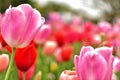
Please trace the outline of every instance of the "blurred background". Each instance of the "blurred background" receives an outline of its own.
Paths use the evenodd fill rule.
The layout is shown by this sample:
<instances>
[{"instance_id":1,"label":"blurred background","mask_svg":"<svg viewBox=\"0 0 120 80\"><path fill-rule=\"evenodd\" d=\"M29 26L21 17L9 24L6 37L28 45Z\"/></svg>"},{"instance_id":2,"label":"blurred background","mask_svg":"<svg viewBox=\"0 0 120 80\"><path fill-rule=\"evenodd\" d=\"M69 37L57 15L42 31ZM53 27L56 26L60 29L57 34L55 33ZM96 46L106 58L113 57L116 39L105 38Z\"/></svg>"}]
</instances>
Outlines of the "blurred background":
<instances>
[{"instance_id":1,"label":"blurred background","mask_svg":"<svg viewBox=\"0 0 120 80\"><path fill-rule=\"evenodd\" d=\"M11 5L12 6L17 6L23 3L27 3L38 10L39 10L42 16L45 17L45 24L48 24L50 28L50 32L46 33L48 31L43 32L47 38L45 37L41 38L42 35L40 35L40 42L38 45L36 41L38 56L35 66L35 71L33 76L31 80L37 80L39 79L34 79L37 73L42 72L40 74L41 80L58 80L60 75L62 71L67 70L74 70L74 62L73 64L74 59L74 55L78 55L82 46L86 45L90 45L94 47L94 48L102 46L109 46L114 48L114 55L118 55L120 59L120 0L0 0L0 13L4 14L5 10ZM15 65L12 71L14 72L12 74L11 72L10 80L18 80L18 76L17 75L18 73L16 68ZM3 80L2 75L4 78L5 72L1 74L0 75L0 80ZM49 53L49 50L51 50L51 46L57 50L53 50L53 52ZM120 76L120 72L116 74L119 78L118 80L120 80ZM45 49L47 45L48 46L48 50L44 51L44 47ZM53 54L51 56L51 53L55 53ZM61 57L62 55L63 59Z\"/></svg>"},{"instance_id":2,"label":"blurred background","mask_svg":"<svg viewBox=\"0 0 120 80\"><path fill-rule=\"evenodd\" d=\"M113 0L115 1L111 0L0 0L0 12L3 13L4 13L4 11L10 6L8 5L16 6L23 3L28 3L30 4L41 12L42 15L47 18L47 14L52 11L57 11L61 13L63 17L64 15L66 18L64 19L69 20L71 19L73 15L78 15L82 18L86 20L87 19L95 21L102 20L106 20L110 22L112 22L118 18L120 17L120 0Z\"/></svg>"}]
</instances>

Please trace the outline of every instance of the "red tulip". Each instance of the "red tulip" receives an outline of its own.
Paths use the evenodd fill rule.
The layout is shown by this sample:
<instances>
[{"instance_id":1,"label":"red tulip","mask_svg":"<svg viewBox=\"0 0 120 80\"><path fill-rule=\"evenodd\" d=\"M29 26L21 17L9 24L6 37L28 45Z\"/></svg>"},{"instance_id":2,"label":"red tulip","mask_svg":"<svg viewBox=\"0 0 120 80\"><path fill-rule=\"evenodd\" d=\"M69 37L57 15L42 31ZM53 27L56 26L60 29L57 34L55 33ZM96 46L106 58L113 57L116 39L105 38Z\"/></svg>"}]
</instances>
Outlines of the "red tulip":
<instances>
[{"instance_id":1,"label":"red tulip","mask_svg":"<svg viewBox=\"0 0 120 80\"><path fill-rule=\"evenodd\" d=\"M63 48L62 46L61 56L62 54L62 58L65 62L66 61L70 60L71 57L73 52L73 47L71 46L64 46Z\"/></svg>"},{"instance_id":2,"label":"red tulip","mask_svg":"<svg viewBox=\"0 0 120 80\"><path fill-rule=\"evenodd\" d=\"M25 72L26 71L34 64L37 56L37 54L35 46L32 44L24 48L18 48L16 49L14 58L16 65L18 69Z\"/></svg>"},{"instance_id":3,"label":"red tulip","mask_svg":"<svg viewBox=\"0 0 120 80\"><path fill-rule=\"evenodd\" d=\"M65 45L66 41L66 37L65 32L61 31L57 32L54 34L54 35L56 42L57 40L58 46L60 46L60 47Z\"/></svg>"},{"instance_id":4,"label":"red tulip","mask_svg":"<svg viewBox=\"0 0 120 80\"><path fill-rule=\"evenodd\" d=\"M73 47L71 46L64 46L64 47L57 49L54 55L55 55L56 60L59 62L66 61L70 60L71 57L73 52Z\"/></svg>"}]
</instances>

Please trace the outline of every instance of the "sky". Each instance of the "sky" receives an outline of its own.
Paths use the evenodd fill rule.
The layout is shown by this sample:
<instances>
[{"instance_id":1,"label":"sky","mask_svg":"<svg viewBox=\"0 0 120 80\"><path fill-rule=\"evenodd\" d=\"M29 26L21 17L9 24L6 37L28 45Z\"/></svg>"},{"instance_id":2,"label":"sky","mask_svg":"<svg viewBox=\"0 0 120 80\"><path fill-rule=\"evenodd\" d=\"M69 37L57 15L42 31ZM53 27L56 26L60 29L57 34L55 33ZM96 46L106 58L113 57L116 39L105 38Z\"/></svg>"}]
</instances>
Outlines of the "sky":
<instances>
[{"instance_id":1,"label":"sky","mask_svg":"<svg viewBox=\"0 0 120 80\"><path fill-rule=\"evenodd\" d=\"M41 4L39 5L43 5L44 6L47 2L52 1L59 3L63 2L62 3L64 2L65 3L70 6L70 7L79 11L83 11L84 12L86 16L89 15L88 17L95 18L101 17L103 14L103 10L109 10L109 6L105 6L104 3L99 0L101 2L95 3L94 4L94 0L35 0L37 1ZM95 4L98 4L98 6L96 6L100 8L96 8Z\"/></svg>"}]
</instances>

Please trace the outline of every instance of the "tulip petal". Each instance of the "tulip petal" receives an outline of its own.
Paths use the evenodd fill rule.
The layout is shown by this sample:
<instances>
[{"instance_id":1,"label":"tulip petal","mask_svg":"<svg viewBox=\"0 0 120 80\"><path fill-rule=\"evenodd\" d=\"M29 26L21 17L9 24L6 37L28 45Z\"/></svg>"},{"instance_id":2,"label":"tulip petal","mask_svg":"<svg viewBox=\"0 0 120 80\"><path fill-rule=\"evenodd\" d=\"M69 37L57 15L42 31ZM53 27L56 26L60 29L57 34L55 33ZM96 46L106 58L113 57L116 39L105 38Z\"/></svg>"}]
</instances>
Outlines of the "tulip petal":
<instances>
[{"instance_id":1,"label":"tulip petal","mask_svg":"<svg viewBox=\"0 0 120 80\"><path fill-rule=\"evenodd\" d=\"M95 51L99 53L104 57L107 62L108 64L109 62L109 61L112 55L112 47L110 48L106 47L102 47L100 48L96 48Z\"/></svg>"},{"instance_id":2,"label":"tulip petal","mask_svg":"<svg viewBox=\"0 0 120 80\"><path fill-rule=\"evenodd\" d=\"M107 62L107 65L108 67L106 75L105 80L110 80L112 75L113 61L114 59L112 55L112 48L113 50L112 46L111 48L106 47L102 47L100 48L96 48L95 50L104 57Z\"/></svg>"},{"instance_id":3,"label":"tulip petal","mask_svg":"<svg viewBox=\"0 0 120 80\"><path fill-rule=\"evenodd\" d=\"M114 57L113 67L113 71L116 72L120 71L120 59L118 57Z\"/></svg>"},{"instance_id":4,"label":"tulip petal","mask_svg":"<svg viewBox=\"0 0 120 80\"><path fill-rule=\"evenodd\" d=\"M23 45L22 43L19 47L25 46L26 45L30 43L30 42L35 36L41 25L44 23L45 19L42 17L41 17L40 13L36 10L35 11L35 8L29 17L26 23L26 27L24 29L24 34L20 41L25 43ZM27 36L27 37L26 38L26 36Z\"/></svg>"},{"instance_id":5,"label":"tulip petal","mask_svg":"<svg viewBox=\"0 0 120 80\"><path fill-rule=\"evenodd\" d=\"M25 14L25 15L28 19L29 17L33 11L32 7L30 5L26 4L22 4L17 7L20 8L21 8Z\"/></svg>"},{"instance_id":6,"label":"tulip petal","mask_svg":"<svg viewBox=\"0 0 120 80\"><path fill-rule=\"evenodd\" d=\"M85 55L86 52L94 50L91 46L83 46L80 52L80 59L82 59L83 55Z\"/></svg>"},{"instance_id":7,"label":"tulip petal","mask_svg":"<svg viewBox=\"0 0 120 80\"><path fill-rule=\"evenodd\" d=\"M22 11L18 9L14 8L13 7L10 11L9 9L9 13L8 11L6 15L3 19L1 25L2 25L1 28L1 32L6 42L11 46L12 44L12 47L16 46L16 44L20 37L19 34L21 33L22 36L22 31L23 31L26 20L25 16L24 16ZM20 22L23 21L22 23ZM23 28L20 28L21 27Z\"/></svg>"},{"instance_id":8,"label":"tulip petal","mask_svg":"<svg viewBox=\"0 0 120 80\"><path fill-rule=\"evenodd\" d=\"M78 66L80 67L79 70L76 70L80 72L78 72L80 75L80 80L104 80L105 75L107 70L107 64L104 58L105 57L103 57L97 53L89 52L87 52L83 57L82 61L78 63L80 64Z\"/></svg>"},{"instance_id":9,"label":"tulip petal","mask_svg":"<svg viewBox=\"0 0 120 80\"><path fill-rule=\"evenodd\" d=\"M42 25L42 26L37 33L34 40L37 44L43 43L49 36L51 33L51 26L47 24L46 24Z\"/></svg>"},{"instance_id":10,"label":"tulip petal","mask_svg":"<svg viewBox=\"0 0 120 80\"><path fill-rule=\"evenodd\" d=\"M75 55L74 60L74 64L77 71L78 69L79 70L78 66L79 62L79 56ZM79 74L78 75L78 70L77 72L78 76Z\"/></svg>"},{"instance_id":11,"label":"tulip petal","mask_svg":"<svg viewBox=\"0 0 120 80\"><path fill-rule=\"evenodd\" d=\"M112 76L113 65L114 57L112 55L111 58L110 58L107 70L106 76L104 80L111 80Z\"/></svg>"}]
</instances>

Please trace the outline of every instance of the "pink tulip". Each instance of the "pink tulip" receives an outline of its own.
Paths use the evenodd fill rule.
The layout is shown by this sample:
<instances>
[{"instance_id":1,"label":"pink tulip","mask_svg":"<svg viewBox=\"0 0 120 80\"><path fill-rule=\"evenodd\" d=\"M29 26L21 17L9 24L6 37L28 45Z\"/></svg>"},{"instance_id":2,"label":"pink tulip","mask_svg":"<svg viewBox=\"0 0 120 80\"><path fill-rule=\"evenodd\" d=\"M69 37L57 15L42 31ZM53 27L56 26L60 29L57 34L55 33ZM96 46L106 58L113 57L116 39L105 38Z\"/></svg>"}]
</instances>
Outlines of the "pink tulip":
<instances>
[{"instance_id":1,"label":"pink tulip","mask_svg":"<svg viewBox=\"0 0 120 80\"><path fill-rule=\"evenodd\" d=\"M45 21L43 17L41 17L41 14L37 10L32 8L29 4L22 4L16 7L12 7L11 9L11 6L6 10L5 15L2 20L1 25L1 32L4 39L7 43L9 45L12 47L17 47L21 48L27 46L33 39L40 27L43 23Z\"/></svg>"},{"instance_id":2,"label":"pink tulip","mask_svg":"<svg viewBox=\"0 0 120 80\"><path fill-rule=\"evenodd\" d=\"M93 44L95 44L100 45L102 40L100 35L95 34L94 36L93 34Z\"/></svg>"},{"instance_id":3,"label":"pink tulip","mask_svg":"<svg viewBox=\"0 0 120 80\"><path fill-rule=\"evenodd\" d=\"M50 55L56 50L57 46L57 45L56 41L46 41L43 48L43 53L47 54L45 55Z\"/></svg>"},{"instance_id":4,"label":"pink tulip","mask_svg":"<svg viewBox=\"0 0 120 80\"><path fill-rule=\"evenodd\" d=\"M35 43L39 44L45 42L46 39L50 36L51 32L51 26L47 24L46 24L42 25L42 26L37 33L34 40L35 42Z\"/></svg>"},{"instance_id":5,"label":"pink tulip","mask_svg":"<svg viewBox=\"0 0 120 80\"><path fill-rule=\"evenodd\" d=\"M61 50L62 52L61 48L57 48L54 53L55 58L57 62L63 62L63 61L61 54Z\"/></svg>"},{"instance_id":6,"label":"pink tulip","mask_svg":"<svg viewBox=\"0 0 120 80\"><path fill-rule=\"evenodd\" d=\"M74 26L78 25L81 25L82 24L82 20L79 16L75 16L74 18L73 16L72 25L76 25Z\"/></svg>"},{"instance_id":7,"label":"pink tulip","mask_svg":"<svg viewBox=\"0 0 120 80\"><path fill-rule=\"evenodd\" d=\"M76 72L77 71L66 70L62 72L60 76L59 80L78 80L78 78Z\"/></svg>"},{"instance_id":8,"label":"pink tulip","mask_svg":"<svg viewBox=\"0 0 120 80\"><path fill-rule=\"evenodd\" d=\"M77 74L79 78L79 80L111 80L112 76L113 61L114 59L112 55L112 48L104 47L93 49L92 47L88 46L84 47L86 46L82 47L81 51L80 52L80 56L75 56L74 61L75 66Z\"/></svg>"},{"instance_id":9,"label":"pink tulip","mask_svg":"<svg viewBox=\"0 0 120 80\"><path fill-rule=\"evenodd\" d=\"M113 68L113 72L119 72L120 70L120 59L118 57L114 57Z\"/></svg>"},{"instance_id":10,"label":"pink tulip","mask_svg":"<svg viewBox=\"0 0 120 80\"><path fill-rule=\"evenodd\" d=\"M9 62L9 56L6 54L1 54L0 57L0 72L2 72L6 70L8 66Z\"/></svg>"},{"instance_id":11,"label":"pink tulip","mask_svg":"<svg viewBox=\"0 0 120 80\"><path fill-rule=\"evenodd\" d=\"M101 32L102 32L106 33L110 31L112 27L110 23L106 22L99 22L97 28L98 26L98 31Z\"/></svg>"},{"instance_id":12,"label":"pink tulip","mask_svg":"<svg viewBox=\"0 0 120 80\"><path fill-rule=\"evenodd\" d=\"M53 22L62 22L62 19L59 13L55 12L50 12L49 15L50 20Z\"/></svg>"}]
</instances>

